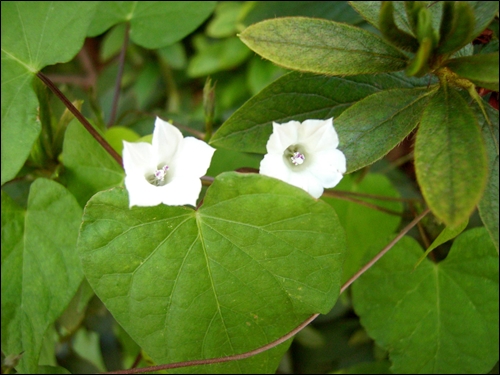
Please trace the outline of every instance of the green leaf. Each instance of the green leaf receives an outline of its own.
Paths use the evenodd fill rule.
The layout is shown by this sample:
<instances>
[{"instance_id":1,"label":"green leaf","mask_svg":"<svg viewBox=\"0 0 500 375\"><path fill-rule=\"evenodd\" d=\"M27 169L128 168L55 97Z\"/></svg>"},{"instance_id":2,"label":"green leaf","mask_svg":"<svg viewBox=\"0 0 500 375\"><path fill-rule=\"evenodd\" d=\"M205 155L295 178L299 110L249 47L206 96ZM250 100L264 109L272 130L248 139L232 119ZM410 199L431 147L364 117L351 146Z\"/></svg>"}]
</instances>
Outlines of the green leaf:
<instances>
[{"instance_id":1,"label":"green leaf","mask_svg":"<svg viewBox=\"0 0 500 375\"><path fill-rule=\"evenodd\" d=\"M454 5L445 5L440 30L440 39L437 50L437 54L451 53L460 49L473 40L474 36L474 30L475 24L474 13L470 5L466 2L454 2Z\"/></svg>"},{"instance_id":2,"label":"green leaf","mask_svg":"<svg viewBox=\"0 0 500 375\"><path fill-rule=\"evenodd\" d=\"M285 68L315 73L334 75L354 75L372 73L381 73L402 70L406 65L407 57L392 46L388 44L377 36L366 31L346 24L333 22L328 20L299 17L290 17L266 20L250 26L241 33L240 37L246 45L260 55Z\"/></svg>"},{"instance_id":3,"label":"green leaf","mask_svg":"<svg viewBox=\"0 0 500 375\"><path fill-rule=\"evenodd\" d=\"M346 259L343 266L342 285L365 264L367 255L375 251L374 255L387 245L387 238L396 231L401 221L401 216L393 215L353 202L331 197L324 196L321 198L334 207L346 232L347 244ZM352 175L345 175L339 184L335 187L335 191L359 193L391 198L399 198L400 195L387 177L383 175L370 173L365 176L361 182L356 181ZM402 214L403 204L397 201L370 199L347 195L347 197L358 199Z\"/></svg>"},{"instance_id":4,"label":"green leaf","mask_svg":"<svg viewBox=\"0 0 500 375\"><path fill-rule=\"evenodd\" d=\"M163 47L177 42L192 32L210 16L216 5L216 1L169 2L154 1L140 2L105 2L99 2L95 17L88 31L88 36L98 36L114 25L123 22L130 22L130 37L133 42L145 48L154 49Z\"/></svg>"},{"instance_id":5,"label":"green leaf","mask_svg":"<svg viewBox=\"0 0 500 375\"><path fill-rule=\"evenodd\" d=\"M453 239L463 232L467 226L470 221L466 220L455 228L451 227L445 227L443 230L422 255L416 263L414 268L418 267L419 264L427 257L430 252L439 246Z\"/></svg>"},{"instance_id":6,"label":"green leaf","mask_svg":"<svg viewBox=\"0 0 500 375\"><path fill-rule=\"evenodd\" d=\"M236 67L245 61L250 56L251 52L236 36L212 43L206 46L193 57L188 64L187 73L190 77L199 77L208 75L223 70L230 69Z\"/></svg>"},{"instance_id":7,"label":"green leaf","mask_svg":"<svg viewBox=\"0 0 500 375\"><path fill-rule=\"evenodd\" d=\"M490 24L495 18L499 10L499 6L498 2L494 1L466 1L472 7L474 15L475 22L474 23L474 29L472 34L472 38L479 36Z\"/></svg>"},{"instance_id":8,"label":"green leaf","mask_svg":"<svg viewBox=\"0 0 500 375\"><path fill-rule=\"evenodd\" d=\"M344 232L334 211L325 203L314 199L302 190L275 179L259 175L228 172L218 176L208 190L201 208L197 211L184 207L165 206L128 208L127 191L119 189L98 193L87 204L78 245L84 271L91 286L120 324L156 363L217 357L240 353L262 346L282 336L315 312L328 313L338 297L345 245ZM257 357L207 368L208 372L275 372L283 350L276 347L274 352L264 352Z\"/></svg>"},{"instance_id":9,"label":"green leaf","mask_svg":"<svg viewBox=\"0 0 500 375\"><path fill-rule=\"evenodd\" d=\"M82 207L85 205L89 198L97 192L106 189L116 186L122 182L124 177L124 172L122 168L102 147L88 132L79 122L73 120L67 128L63 145L63 151L62 158L65 169L64 176L66 179L68 190L75 196Z\"/></svg>"},{"instance_id":10,"label":"green leaf","mask_svg":"<svg viewBox=\"0 0 500 375\"><path fill-rule=\"evenodd\" d=\"M415 163L417 179L426 201L434 214L448 226L455 227L467 219L482 196L487 176L486 159L486 153L483 140L476 119L467 103L456 90L448 87L442 87L430 100L422 116L415 144Z\"/></svg>"},{"instance_id":11,"label":"green leaf","mask_svg":"<svg viewBox=\"0 0 500 375\"><path fill-rule=\"evenodd\" d=\"M421 84L425 85L429 82L407 77L400 73L346 77L329 77L293 72L278 79L252 98L235 112L217 131L210 140L210 144L219 147L240 151L262 153L266 153L266 144L272 132L272 122L283 123L293 120L302 121L309 119L325 119L339 116L346 108L369 95L384 89L399 87L410 88Z\"/></svg>"},{"instance_id":12,"label":"green leaf","mask_svg":"<svg viewBox=\"0 0 500 375\"><path fill-rule=\"evenodd\" d=\"M2 204L2 230L6 233L7 241L2 240L2 350L7 353L24 353L17 368L19 372L32 373L36 372L43 337L48 326L58 318L71 300L83 278L80 262L75 250L82 212L75 199L64 187L52 181L39 178L31 186L27 209L24 221L24 232L22 226L24 213L11 202L2 195L2 203L6 203L5 210Z\"/></svg>"},{"instance_id":13,"label":"green leaf","mask_svg":"<svg viewBox=\"0 0 500 375\"><path fill-rule=\"evenodd\" d=\"M395 373L487 373L498 360L498 256L485 228L478 228L462 233L455 241L447 258L438 264L426 260L412 273L413 266L423 251L414 239L405 237L358 280L353 285L353 301L355 309L368 333L380 345L388 349L393 365L391 370Z\"/></svg>"},{"instance_id":14,"label":"green leaf","mask_svg":"<svg viewBox=\"0 0 500 375\"><path fill-rule=\"evenodd\" d=\"M380 18L379 27L381 32L385 39L386 39L395 46L401 49L413 52L416 52L419 47L418 40L412 35L398 28L395 22L394 15L394 4L390 1L386 1L382 3L380 11Z\"/></svg>"},{"instance_id":15,"label":"green leaf","mask_svg":"<svg viewBox=\"0 0 500 375\"><path fill-rule=\"evenodd\" d=\"M418 50L405 71L408 76L415 76L420 77L427 73L429 70L428 64L428 60L432 51L432 40L429 38L425 38L420 45Z\"/></svg>"},{"instance_id":16,"label":"green leaf","mask_svg":"<svg viewBox=\"0 0 500 375\"><path fill-rule=\"evenodd\" d=\"M243 3L232 1L225 2L220 2L215 9L215 14L213 18L207 26L206 31L207 36L215 38L223 38L235 35L238 29L238 20L243 8Z\"/></svg>"},{"instance_id":17,"label":"green leaf","mask_svg":"<svg viewBox=\"0 0 500 375\"><path fill-rule=\"evenodd\" d=\"M468 79L478 86L486 88L495 91L499 91L499 55L497 51L496 53L480 54L452 59L447 61L445 65L458 75L461 77Z\"/></svg>"},{"instance_id":18,"label":"green leaf","mask_svg":"<svg viewBox=\"0 0 500 375\"><path fill-rule=\"evenodd\" d=\"M415 88L413 89L399 89L387 90L371 95L351 106L338 117L335 123L335 127L339 135L339 149L345 154L347 161L347 172L349 173L371 164L385 155L406 137L417 125L420 120L421 114L428 100L429 90L425 88Z\"/></svg>"},{"instance_id":19,"label":"green leaf","mask_svg":"<svg viewBox=\"0 0 500 375\"><path fill-rule=\"evenodd\" d=\"M378 29L380 24L380 12L382 4L382 1L349 1L349 3L363 18L369 22ZM405 10L403 2L393 2L395 15L394 16L396 25L404 32L411 33L411 28Z\"/></svg>"},{"instance_id":20,"label":"green leaf","mask_svg":"<svg viewBox=\"0 0 500 375\"><path fill-rule=\"evenodd\" d=\"M488 178L484 194L478 206L480 216L485 226L489 232L498 252L499 246L499 189L499 112L486 103L483 103L489 120L487 122L482 111L476 105L474 108L474 113L477 118L480 125L488 159Z\"/></svg>"},{"instance_id":21,"label":"green leaf","mask_svg":"<svg viewBox=\"0 0 500 375\"><path fill-rule=\"evenodd\" d=\"M1 185L14 178L28 157L32 146L40 132L41 126L38 117L37 100L31 84L34 74L47 65L66 62L73 58L83 45L86 30L93 14L97 2L74 2L38 2L34 3L24 2L1 2L2 40L1 45L2 71L1 128L2 132L1 149Z\"/></svg>"},{"instance_id":22,"label":"green leaf","mask_svg":"<svg viewBox=\"0 0 500 375\"><path fill-rule=\"evenodd\" d=\"M241 21L245 27L266 19L282 17L298 16L327 19L335 21L347 23L352 25L362 23L363 19L354 11L347 1L337 1L333 2L317 1L262 1L254 2L248 6L250 10Z\"/></svg>"},{"instance_id":23,"label":"green leaf","mask_svg":"<svg viewBox=\"0 0 500 375\"><path fill-rule=\"evenodd\" d=\"M123 141L131 142L135 142L140 138L138 134L134 131L126 127L120 126L113 126L107 130L104 136L106 140L121 156L123 148Z\"/></svg>"}]
</instances>

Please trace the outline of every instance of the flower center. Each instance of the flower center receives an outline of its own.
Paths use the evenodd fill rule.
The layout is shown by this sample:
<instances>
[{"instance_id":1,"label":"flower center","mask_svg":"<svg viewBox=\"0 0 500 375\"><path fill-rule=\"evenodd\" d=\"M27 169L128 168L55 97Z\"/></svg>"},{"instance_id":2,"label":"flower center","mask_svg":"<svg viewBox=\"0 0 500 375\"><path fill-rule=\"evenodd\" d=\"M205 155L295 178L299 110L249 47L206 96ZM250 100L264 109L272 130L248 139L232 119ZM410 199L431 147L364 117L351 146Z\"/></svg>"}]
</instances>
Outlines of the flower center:
<instances>
[{"instance_id":1,"label":"flower center","mask_svg":"<svg viewBox=\"0 0 500 375\"><path fill-rule=\"evenodd\" d=\"M297 151L293 153L293 154L290 158L291 162L295 165L300 165L304 162L305 158L305 156L301 153Z\"/></svg>"},{"instance_id":2,"label":"flower center","mask_svg":"<svg viewBox=\"0 0 500 375\"><path fill-rule=\"evenodd\" d=\"M283 156L286 161L287 162L291 164L292 168L297 168L303 165L306 161L306 154L304 151L303 147L299 145L290 145L284 152Z\"/></svg>"},{"instance_id":3,"label":"flower center","mask_svg":"<svg viewBox=\"0 0 500 375\"><path fill-rule=\"evenodd\" d=\"M154 175L153 175L148 178L148 182L156 186L161 186L166 184L165 177L168 169L169 169L168 165L165 165L159 169L155 170Z\"/></svg>"}]
</instances>

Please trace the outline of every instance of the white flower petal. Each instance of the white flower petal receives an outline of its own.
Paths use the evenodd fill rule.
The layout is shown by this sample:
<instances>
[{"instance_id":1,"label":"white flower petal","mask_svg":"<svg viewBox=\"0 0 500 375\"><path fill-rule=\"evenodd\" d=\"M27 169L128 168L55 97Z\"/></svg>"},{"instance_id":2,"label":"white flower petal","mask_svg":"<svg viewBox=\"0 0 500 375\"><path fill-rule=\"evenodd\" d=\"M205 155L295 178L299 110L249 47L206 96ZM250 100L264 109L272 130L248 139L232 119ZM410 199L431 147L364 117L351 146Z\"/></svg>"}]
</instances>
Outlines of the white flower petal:
<instances>
[{"instance_id":1,"label":"white flower petal","mask_svg":"<svg viewBox=\"0 0 500 375\"><path fill-rule=\"evenodd\" d=\"M344 155L339 149L331 149L319 152L315 156L314 162L309 166L308 171L315 176L321 182L323 187L330 188L336 186L341 179L346 171L346 160Z\"/></svg>"},{"instance_id":2,"label":"white flower petal","mask_svg":"<svg viewBox=\"0 0 500 375\"><path fill-rule=\"evenodd\" d=\"M276 178L286 182L288 182L292 173L291 169L284 163L282 154L270 153L266 154L260 164L260 168L259 172L261 174Z\"/></svg>"},{"instance_id":3,"label":"white flower petal","mask_svg":"<svg viewBox=\"0 0 500 375\"><path fill-rule=\"evenodd\" d=\"M296 121L291 121L281 125L273 122L273 132L270 137L267 143L266 147L269 152L283 153L284 150L291 145L296 144L298 137L298 129L300 126L300 122Z\"/></svg>"},{"instance_id":4,"label":"white flower petal","mask_svg":"<svg viewBox=\"0 0 500 375\"><path fill-rule=\"evenodd\" d=\"M163 203L167 205L171 205L175 206L188 204L196 207L196 200L198 199L202 186L201 180L198 178L177 178L172 181L166 185L161 188L164 188Z\"/></svg>"},{"instance_id":5,"label":"white flower petal","mask_svg":"<svg viewBox=\"0 0 500 375\"><path fill-rule=\"evenodd\" d=\"M333 118L325 120L307 120L303 122L300 143L308 145L308 152L315 152L338 147L339 143L338 135L333 126Z\"/></svg>"},{"instance_id":6,"label":"white flower petal","mask_svg":"<svg viewBox=\"0 0 500 375\"><path fill-rule=\"evenodd\" d=\"M184 139L180 131L172 125L162 120L157 118L153 135L152 145L147 143L132 143L124 142L123 158L126 175L125 180L125 185L129 194L129 206L153 206L163 203L169 205L195 205L202 187L200 177L206 173L215 149L203 142L190 137Z\"/></svg>"},{"instance_id":7,"label":"white flower petal","mask_svg":"<svg viewBox=\"0 0 500 375\"><path fill-rule=\"evenodd\" d=\"M154 156L152 146L148 143L143 142L133 143L123 141L124 148L122 153L123 155L123 160L124 168L127 174L127 175L132 173L145 174L149 172L154 172L155 167L152 162Z\"/></svg>"},{"instance_id":8,"label":"white flower petal","mask_svg":"<svg viewBox=\"0 0 500 375\"><path fill-rule=\"evenodd\" d=\"M337 147L339 143L339 138L333 126L333 118L325 120L305 120L302 124L296 121L291 121L282 125L273 122L273 131L266 146L268 152L260 163L260 173L269 176L276 178L303 189L317 199L321 196L325 187L330 188L338 184L346 170L346 161L345 156ZM294 156L300 153L302 163L295 163Z\"/></svg>"},{"instance_id":9,"label":"white flower petal","mask_svg":"<svg viewBox=\"0 0 500 375\"><path fill-rule=\"evenodd\" d=\"M183 141L182 133L173 125L157 117L155 122L155 126L153 134L152 145L157 159L155 162L158 166L171 163L178 149L179 145L181 145Z\"/></svg>"},{"instance_id":10,"label":"white flower petal","mask_svg":"<svg viewBox=\"0 0 500 375\"><path fill-rule=\"evenodd\" d=\"M197 139L192 137L187 137L183 139L182 145L178 150L172 163L172 171L174 178L188 176L194 176L198 178L206 174L215 150L215 149L203 141Z\"/></svg>"}]
</instances>

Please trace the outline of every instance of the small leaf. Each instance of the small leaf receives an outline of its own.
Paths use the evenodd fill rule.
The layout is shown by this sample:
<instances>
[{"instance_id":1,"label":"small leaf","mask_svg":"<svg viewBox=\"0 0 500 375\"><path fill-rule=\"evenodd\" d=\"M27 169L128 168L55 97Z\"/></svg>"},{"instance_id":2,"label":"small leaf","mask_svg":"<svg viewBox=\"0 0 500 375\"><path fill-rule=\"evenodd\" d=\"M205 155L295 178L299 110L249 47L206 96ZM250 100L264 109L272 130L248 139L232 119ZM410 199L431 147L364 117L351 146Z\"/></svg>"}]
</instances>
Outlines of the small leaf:
<instances>
[{"instance_id":1,"label":"small leaf","mask_svg":"<svg viewBox=\"0 0 500 375\"><path fill-rule=\"evenodd\" d=\"M464 231L470 221L466 220L458 226L453 228L454 227L445 227L443 230L427 249L423 255L419 259L415 265L414 269L418 267L418 266L427 256L434 249L448 241L449 241L456 237Z\"/></svg>"},{"instance_id":2,"label":"small leaf","mask_svg":"<svg viewBox=\"0 0 500 375\"><path fill-rule=\"evenodd\" d=\"M94 19L88 31L88 36L98 36L114 25L123 22L130 22L130 37L133 42L145 48L154 49L164 47L180 40L192 32L208 18L215 8L217 2L211 1L173 2L150 1L146 2L100 2Z\"/></svg>"},{"instance_id":3,"label":"small leaf","mask_svg":"<svg viewBox=\"0 0 500 375\"><path fill-rule=\"evenodd\" d=\"M432 49L432 40L429 38L425 38L421 43L417 52L413 58L405 71L408 76L415 76L420 77L424 75L429 71L428 62Z\"/></svg>"},{"instance_id":4,"label":"small leaf","mask_svg":"<svg viewBox=\"0 0 500 375\"><path fill-rule=\"evenodd\" d=\"M374 27L379 28L380 14L381 7L383 2L381 1L349 1L349 4L366 20L371 23ZM411 29L410 24L406 15L404 6L402 2L394 2L394 16L396 25L404 32L411 33Z\"/></svg>"},{"instance_id":5,"label":"small leaf","mask_svg":"<svg viewBox=\"0 0 500 375\"><path fill-rule=\"evenodd\" d=\"M479 54L463 57L455 58L447 61L445 65L461 77L468 79L480 87L483 87L495 91L499 91L499 54L498 53Z\"/></svg>"},{"instance_id":6,"label":"small leaf","mask_svg":"<svg viewBox=\"0 0 500 375\"><path fill-rule=\"evenodd\" d=\"M396 73L348 77L328 77L292 72L278 79L252 98L233 114L217 131L210 140L211 145L246 152L266 153L266 144L272 132L272 122L283 123L293 120L302 121L309 119L326 119L331 117L335 118L351 105L371 94L375 93L381 90L397 87L409 88L421 85L427 85L429 81L410 78L401 73Z\"/></svg>"},{"instance_id":7,"label":"small leaf","mask_svg":"<svg viewBox=\"0 0 500 375\"><path fill-rule=\"evenodd\" d=\"M353 301L354 307L368 333L380 345L389 350L389 355L393 365L391 369L394 373L488 373L498 360L498 256L485 228L477 228L462 233L454 242L447 258L438 265L426 260L412 273L413 267L423 251L413 238L405 237L353 284Z\"/></svg>"},{"instance_id":8,"label":"small leaf","mask_svg":"<svg viewBox=\"0 0 500 375\"><path fill-rule=\"evenodd\" d=\"M482 196L487 176L486 163L486 153L477 120L466 102L455 89L443 86L430 100L422 116L415 144L415 162L417 179L427 203L435 215L448 226L455 227L467 219Z\"/></svg>"},{"instance_id":9,"label":"small leaf","mask_svg":"<svg viewBox=\"0 0 500 375\"><path fill-rule=\"evenodd\" d=\"M216 41L208 45L196 54L193 57L188 64L187 73L189 77L200 77L215 73L219 71L234 68L241 64L250 56L251 52L236 36L222 40Z\"/></svg>"},{"instance_id":10,"label":"small leaf","mask_svg":"<svg viewBox=\"0 0 500 375\"><path fill-rule=\"evenodd\" d=\"M424 88L416 88L414 89L400 89L386 90L369 96L350 107L339 116L334 124L339 136L339 149L345 154L347 161L347 169L349 173L371 164L385 155L406 137L417 125L431 91Z\"/></svg>"},{"instance_id":11,"label":"small leaf","mask_svg":"<svg viewBox=\"0 0 500 375\"><path fill-rule=\"evenodd\" d=\"M400 70L406 66L406 56L377 36L366 31L349 25L325 20L300 17L289 17L266 20L250 26L240 34L241 40L250 48L263 57L286 68L303 71L332 75L352 75L388 72Z\"/></svg>"},{"instance_id":12,"label":"small leaf","mask_svg":"<svg viewBox=\"0 0 500 375\"><path fill-rule=\"evenodd\" d=\"M326 203L316 200L300 189L275 179L260 175L229 172L218 176L208 190L201 208L197 211L184 207L165 206L128 208L127 192L119 188L96 194L86 206L79 242L79 251L86 276L94 290L120 324L155 362L161 363L226 356L254 349L279 338L315 312L328 313L338 297L345 245L344 232L334 211ZM259 357L219 365L217 372L274 372L281 358L274 353L264 352Z\"/></svg>"},{"instance_id":13,"label":"small leaf","mask_svg":"<svg viewBox=\"0 0 500 375\"><path fill-rule=\"evenodd\" d=\"M475 24L474 13L468 2L463 2L455 1L451 10L449 5L445 5L445 12L443 12L443 18L441 22L440 34L440 39L437 51L438 54L448 54L456 51L472 41L474 37L474 28ZM444 17L449 17L451 13L452 20L445 20Z\"/></svg>"},{"instance_id":14,"label":"small leaf","mask_svg":"<svg viewBox=\"0 0 500 375\"><path fill-rule=\"evenodd\" d=\"M480 125L483 138L485 143L488 160L488 178L484 194L478 206L480 216L492 239L498 252L499 246L499 188L499 112L486 103L483 103L488 117L488 121L486 120L482 111L476 106L474 106L474 113L477 118Z\"/></svg>"},{"instance_id":15,"label":"small leaf","mask_svg":"<svg viewBox=\"0 0 500 375\"><path fill-rule=\"evenodd\" d=\"M394 6L392 1L383 1L380 11L380 17L379 28L384 38L400 49L406 50L412 52L416 52L419 47L418 40L412 35L399 29L395 23L394 14Z\"/></svg>"}]
</instances>

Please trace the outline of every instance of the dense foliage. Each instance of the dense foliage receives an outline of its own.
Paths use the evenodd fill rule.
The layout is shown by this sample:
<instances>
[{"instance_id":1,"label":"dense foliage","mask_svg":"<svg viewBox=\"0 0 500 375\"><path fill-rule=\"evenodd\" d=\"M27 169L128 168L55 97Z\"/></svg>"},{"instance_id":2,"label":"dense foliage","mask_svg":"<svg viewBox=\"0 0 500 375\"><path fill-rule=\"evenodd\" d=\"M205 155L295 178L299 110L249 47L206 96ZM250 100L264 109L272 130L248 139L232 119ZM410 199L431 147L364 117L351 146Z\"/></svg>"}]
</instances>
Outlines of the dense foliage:
<instances>
[{"instance_id":1,"label":"dense foliage","mask_svg":"<svg viewBox=\"0 0 500 375\"><path fill-rule=\"evenodd\" d=\"M2 371L25 373L85 373L178 363L168 371L212 373L311 373L338 371L352 373L484 373L498 367L499 338L498 219L498 90L498 1L438 2L14 2L2 2L2 238ZM208 170L196 205L131 206L122 164L123 141L155 143L151 136L157 116L173 124L187 136L194 136L217 150L210 162L197 151L182 154L185 168ZM275 124L332 119L339 150L346 156L347 170L340 183L316 199L303 189L257 172ZM157 166L162 184L169 167Z\"/></svg>"}]
</instances>

